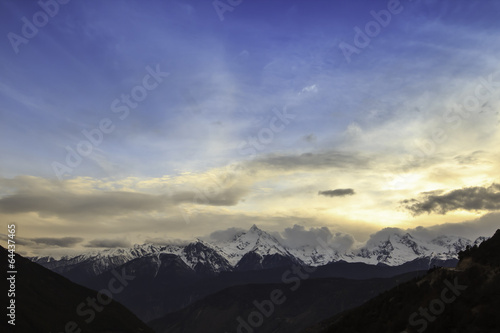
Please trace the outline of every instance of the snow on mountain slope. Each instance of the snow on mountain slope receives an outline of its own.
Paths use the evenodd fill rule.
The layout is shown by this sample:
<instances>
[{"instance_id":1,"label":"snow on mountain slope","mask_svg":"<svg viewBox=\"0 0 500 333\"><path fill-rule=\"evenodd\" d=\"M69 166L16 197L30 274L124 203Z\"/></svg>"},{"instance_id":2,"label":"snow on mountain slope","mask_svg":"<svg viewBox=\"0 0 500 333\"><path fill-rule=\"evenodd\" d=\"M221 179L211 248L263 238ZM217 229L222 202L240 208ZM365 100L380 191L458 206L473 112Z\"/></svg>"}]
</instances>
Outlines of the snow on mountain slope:
<instances>
[{"instance_id":1,"label":"snow on mountain slope","mask_svg":"<svg viewBox=\"0 0 500 333\"><path fill-rule=\"evenodd\" d=\"M265 256L277 254L286 257L294 257L276 238L260 229L255 225L253 225L248 232L243 232L238 234L230 241L222 242L215 244L210 244L213 248L221 253L234 268L244 255L250 252L253 252L261 256Z\"/></svg>"},{"instance_id":2,"label":"snow on mountain slope","mask_svg":"<svg viewBox=\"0 0 500 333\"><path fill-rule=\"evenodd\" d=\"M267 267L285 263L301 263L313 266L319 266L338 261L359 262L375 265L381 263L392 266L399 265L420 258L437 259L441 260L456 259L459 252L470 246L481 243L486 237L480 237L473 242L468 239L455 236L440 236L431 240L419 239L408 233L391 233L377 243L369 242L362 248L345 252L339 252L334 249L334 245L304 246L297 248L288 248L281 244L278 239L254 225L248 231L238 233L231 240L215 242L198 241L185 245L166 245L162 246L149 244L135 245L131 248L121 248L93 251L74 256L66 256L58 260L51 257L41 257L31 258L31 260L59 273L64 273L74 268L78 267L88 274L97 275L135 259L151 255L170 254L176 255L188 266L196 272L215 273L234 270L244 257L246 267L265 267L261 263L267 262Z\"/></svg>"},{"instance_id":3,"label":"snow on mountain slope","mask_svg":"<svg viewBox=\"0 0 500 333\"><path fill-rule=\"evenodd\" d=\"M402 264L420 258L429 258L443 260L456 259L460 251L465 250L466 247L474 243L467 239L454 236L440 236L429 241L418 239L407 233L403 235L395 233L388 236L387 240L382 241L374 246L366 246L354 252L347 262L358 261L370 264L375 264L382 263L393 266Z\"/></svg>"},{"instance_id":4,"label":"snow on mountain slope","mask_svg":"<svg viewBox=\"0 0 500 333\"><path fill-rule=\"evenodd\" d=\"M382 241L374 247L365 247L354 253L355 257L359 257L363 259L362 262L373 264L382 263L390 265L399 265L409 261L411 261L424 256L429 251L428 247L412 237L409 233L403 235L395 234L390 235L386 241Z\"/></svg>"},{"instance_id":5,"label":"snow on mountain slope","mask_svg":"<svg viewBox=\"0 0 500 333\"><path fill-rule=\"evenodd\" d=\"M91 275L98 275L108 270L115 268L135 259L153 255L159 256L161 254L172 254L179 257L191 268L195 270L206 270L208 266L215 272L230 270L231 266L224 258L211 248L198 241L185 246L177 245L173 245L159 246L150 244L136 245L131 248L120 248L108 249L97 251L92 251L79 255L71 257L67 256L58 260L51 257L39 257L31 258L31 260L57 272L64 273L73 268L79 265L83 265L87 266L86 271L90 271Z\"/></svg>"},{"instance_id":6,"label":"snow on mountain slope","mask_svg":"<svg viewBox=\"0 0 500 333\"><path fill-rule=\"evenodd\" d=\"M158 252L158 248L156 246L149 244L144 245L135 245L131 248L119 248L107 249L99 251L91 251L74 256L66 256L62 257L58 260L51 257L39 257L31 258L31 260L57 272L63 273L73 268L78 265L84 265L88 266L86 270L95 276L108 270L119 266L134 259Z\"/></svg>"},{"instance_id":7,"label":"snow on mountain slope","mask_svg":"<svg viewBox=\"0 0 500 333\"><path fill-rule=\"evenodd\" d=\"M198 272L213 272L217 273L223 271L230 271L233 265L230 264L227 259L216 250L211 247L207 244L199 240L197 242L189 244L183 248L179 256L191 268Z\"/></svg>"},{"instance_id":8,"label":"snow on mountain slope","mask_svg":"<svg viewBox=\"0 0 500 333\"><path fill-rule=\"evenodd\" d=\"M331 247L323 246L325 247L317 246L319 247L309 246L302 246L295 249L289 249L289 252L294 256L303 262L307 265L314 266L318 266L325 265L333 261L345 260L345 256L343 256Z\"/></svg>"}]
</instances>

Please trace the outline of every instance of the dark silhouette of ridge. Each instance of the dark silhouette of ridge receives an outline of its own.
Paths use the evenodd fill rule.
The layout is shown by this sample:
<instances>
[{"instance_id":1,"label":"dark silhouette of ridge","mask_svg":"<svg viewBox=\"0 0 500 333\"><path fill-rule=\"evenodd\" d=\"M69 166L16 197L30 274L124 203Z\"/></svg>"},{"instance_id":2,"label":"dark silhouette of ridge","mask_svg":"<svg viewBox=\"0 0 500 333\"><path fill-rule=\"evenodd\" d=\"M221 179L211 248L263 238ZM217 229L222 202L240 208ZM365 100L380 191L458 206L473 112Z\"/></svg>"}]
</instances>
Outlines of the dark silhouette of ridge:
<instances>
[{"instance_id":1,"label":"dark silhouette of ridge","mask_svg":"<svg viewBox=\"0 0 500 333\"><path fill-rule=\"evenodd\" d=\"M444 332L459 333L482 332L489 333L500 332L500 228L493 237L476 246L460 252L460 261L455 269L437 267L431 270L422 278L417 278L385 292L357 308L341 313L303 331L303 333L337 333L374 332L395 333L405 332L410 333L417 332L421 333Z\"/></svg>"},{"instance_id":2,"label":"dark silhouette of ridge","mask_svg":"<svg viewBox=\"0 0 500 333\"><path fill-rule=\"evenodd\" d=\"M15 254L15 268L17 272L15 276L15 327L7 323L8 316L2 317L1 332L24 332L28 333L49 332L55 333L66 332L81 332L76 328L67 330L66 327L78 326L82 333L153 333L152 329L138 319L135 315L122 305L111 299L108 304L102 306L98 303L100 311L94 310L94 318L90 319L92 306L86 305L88 299L97 299L97 292L76 284L65 278L21 256ZM0 259L3 263L7 263L9 251L0 246ZM85 304L80 309L84 316L77 314L77 308L81 303ZM113 285L118 289L119 281ZM109 299L104 296L105 304ZM4 264L5 273L8 267Z\"/></svg>"}]
</instances>

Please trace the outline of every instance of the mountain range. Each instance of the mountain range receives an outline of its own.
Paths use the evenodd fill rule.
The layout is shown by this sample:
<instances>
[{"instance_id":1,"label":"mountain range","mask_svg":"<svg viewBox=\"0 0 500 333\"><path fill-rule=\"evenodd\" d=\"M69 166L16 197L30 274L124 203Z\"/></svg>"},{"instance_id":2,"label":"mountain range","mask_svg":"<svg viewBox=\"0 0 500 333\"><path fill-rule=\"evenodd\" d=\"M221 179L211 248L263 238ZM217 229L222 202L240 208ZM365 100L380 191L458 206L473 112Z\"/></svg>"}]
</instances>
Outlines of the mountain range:
<instances>
[{"instance_id":1,"label":"mountain range","mask_svg":"<svg viewBox=\"0 0 500 333\"><path fill-rule=\"evenodd\" d=\"M19 328L28 331L62 331L65 325L77 325L84 332L162 332L189 333L210 331L231 332L319 332L397 332L436 331L465 332L474 331L495 332L500 325L494 314L499 308L498 298L499 284L498 275L500 230L491 239L481 238L473 241L457 237L441 236L426 242L409 234L391 233L356 250L341 253L327 247L288 248L276 237L255 227L237 234L231 239L215 243L200 240L184 245L137 245L133 247L89 252L57 259L51 257L33 258L51 270L18 256L16 261L20 270L19 283ZM103 306L91 313L85 306L89 299L97 299ZM439 319L430 321L424 312L427 307ZM309 258L309 265L301 253L318 253L315 258ZM83 281L80 286L71 281L76 279ZM6 249L0 248L1 256L6 256ZM449 288L443 300L443 288ZM112 299L103 296L112 292ZM60 271L61 276L50 270Z\"/></svg>"},{"instance_id":2,"label":"mountain range","mask_svg":"<svg viewBox=\"0 0 500 333\"><path fill-rule=\"evenodd\" d=\"M358 279L389 278L397 275L420 270L426 270L435 265L455 267L459 251L485 240L481 238L474 241L452 236L440 236L428 242L408 234L392 233L378 243L369 243L360 249L343 252L334 249L335 244L320 246L287 247L276 237L254 226L247 231L239 232L229 240L214 242L200 240L184 245L158 245L150 244L136 245L130 248L117 248L89 252L57 259L50 257L35 257L31 260L81 285L96 290L104 289L112 277L112 270L122 271L135 277L128 288L114 297L146 322L180 310L203 298L230 287L252 284L265 284L282 283L284 271L292 266L316 268L311 278L337 278Z\"/></svg>"},{"instance_id":3,"label":"mountain range","mask_svg":"<svg viewBox=\"0 0 500 333\"><path fill-rule=\"evenodd\" d=\"M208 331L247 333L253 332L270 333L319 333L366 332L395 333L450 332L454 333L485 332L491 333L499 332L500 288L500 229L494 236L478 245L468 247L459 254L459 264L454 268L434 267L427 271L419 271L400 275L390 278L357 280L333 278L314 278L307 269L296 274L300 281L285 280L278 284L255 284L230 287L200 300L181 310L166 315L148 323L157 333L199 333Z\"/></svg>"},{"instance_id":4,"label":"mountain range","mask_svg":"<svg viewBox=\"0 0 500 333\"><path fill-rule=\"evenodd\" d=\"M429 241L415 237L408 233L403 234L395 233L388 235L386 239L374 244L364 246L358 249L341 252L323 242L316 246L304 246L293 248L285 246L275 237L254 225L249 230L238 233L229 241L211 242L200 240L184 245L157 245L151 244L135 245L130 248L117 248L94 251L72 256L67 256L57 259L53 257L32 257L31 260L59 273L71 276L72 269L79 267L79 275L74 279L81 279L85 276L95 276L138 258L166 254L175 255L195 272L209 275L227 271L241 271L271 268L296 264L311 266L319 266L334 262L364 263L374 265L380 264L395 266L418 259L426 258L435 261L457 260L459 252L463 250L468 246L479 244L487 238L480 237L473 241L463 237L442 235ZM84 276L80 275L83 267Z\"/></svg>"}]
</instances>

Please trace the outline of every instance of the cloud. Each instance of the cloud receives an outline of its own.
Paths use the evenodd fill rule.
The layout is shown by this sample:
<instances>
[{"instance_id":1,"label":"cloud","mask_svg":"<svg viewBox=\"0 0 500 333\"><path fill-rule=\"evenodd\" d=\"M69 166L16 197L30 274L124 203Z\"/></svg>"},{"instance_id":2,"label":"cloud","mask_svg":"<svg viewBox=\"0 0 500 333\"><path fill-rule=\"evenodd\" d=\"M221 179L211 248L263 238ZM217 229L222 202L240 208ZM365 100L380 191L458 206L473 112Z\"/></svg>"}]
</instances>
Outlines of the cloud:
<instances>
[{"instance_id":1,"label":"cloud","mask_svg":"<svg viewBox=\"0 0 500 333\"><path fill-rule=\"evenodd\" d=\"M401 235L406 234L404 233L408 232L412 233L408 230L406 231L402 229L398 228L394 228L390 227L391 228L385 228L371 235L365 246L369 248L375 247L376 246L380 243L388 240L389 236L394 234Z\"/></svg>"},{"instance_id":2,"label":"cloud","mask_svg":"<svg viewBox=\"0 0 500 333\"><path fill-rule=\"evenodd\" d=\"M194 191L186 191L175 193L170 197L171 201L176 204L181 203L190 203L215 206L235 206L248 192L248 188L236 186L226 189L222 189L209 190L209 189Z\"/></svg>"},{"instance_id":3,"label":"cloud","mask_svg":"<svg viewBox=\"0 0 500 333\"><path fill-rule=\"evenodd\" d=\"M414 216L426 213L432 213L445 214L451 211L458 210L466 210L470 211L487 210L491 211L500 210L500 184L493 184L488 187L468 187L451 191L442 195L429 193L424 194L424 200L410 199L402 201L403 207L409 210Z\"/></svg>"},{"instance_id":4,"label":"cloud","mask_svg":"<svg viewBox=\"0 0 500 333\"><path fill-rule=\"evenodd\" d=\"M454 157L454 160L458 162L459 164L464 165L473 165L480 164L483 162L481 158L485 155L485 151L479 150L473 152L469 154L458 155Z\"/></svg>"},{"instance_id":5,"label":"cloud","mask_svg":"<svg viewBox=\"0 0 500 333\"><path fill-rule=\"evenodd\" d=\"M281 234L281 239L284 245L292 248L296 248L309 245L310 246L320 246L326 243L328 244L333 248L340 251L347 250L351 248L355 241L353 237L348 234L338 233L332 234L330 230L326 227L315 228L311 228L308 230L303 226L295 224L293 227L285 229Z\"/></svg>"},{"instance_id":6,"label":"cloud","mask_svg":"<svg viewBox=\"0 0 500 333\"><path fill-rule=\"evenodd\" d=\"M90 241L89 242L89 243L84 246L87 247L91 247L102 248L100 247L109 248L122 248L130 247L132 246L131 242L128 241L124 239L95 239Z\"/></svg>"},{"instance_id":7,"label":"cloud","mask_svg":"<svg viewBox=\"0 0 500 333\"><path fill-rule=\"evenodd\" d=\"M345 189L339 189L323 191L319 191L318 194L319 195L331 197L339 197L350 196L355 194L355 192L353 189L349 188Z\"/></svg>"},{"instance_id":8,"label":"cloud","mask_svg":"<svg viewBox=\"0 0 500 333\"><path fill-rule=\"evenodd\" d=\"M208 236L209 240L218 241L222 242L225 241L229 241L233 239L237 235L245 231L245 230L241 228L232 227L225 230L221 230L213 232Z\"/></svg>"},{"instance_id":9,"label":"cloud","mask_svg":"<svg viewBox=\"0 0 500 333\"><path fill-rule=\"evenodd\" d=\"M463 237L473 241L481 236L488 237L493 235L496 230L500 228L500 213L488 213L477 219L455 223L446 223L427 227L419 226L412 228L405 229L399 228L385 228L372 234L368 240L365 246L369 248L377 246L381 242L387 241L390 235L396 234L401 236L407 233L418 239L430 241L442 235Z\"/></svg>"},{"instance_id":10,"label":"cloud","mask_svg":"<svg viewBox=\"0 0 500 333\"><path fill-rule=\"evenodd\" d=\"M312 142L316 142L317 138L315 134L313 133L307 135L302 138L305 142L311 143Z\"/></svg>"},{"instance_id":11,"label":"cloud","mask_svg":"<svg viewBox=\"0 0 500 333\"><path fill-rule=\"evenodd\" d=\"M420 237L434 238L440 235L453 235L465 237L473 240L480 236L492 236L496 230L500 228L500 213L493 212L484 215L477 219L456 223L446 223L432 226L425 228L421 226L411 230L410 233Z\"/></svg>"},{"instance_id":12,"label":"cloud","mask_svg":"<svg viewBox=\"0 0 500 333\"><path fill-rule=\"evenodd\" d=\"M143 193L138 189L128 186L126 179L119 186L126 187L127 191L120 191L106 190L118 185L110 183L101 183L83 188L82 183L77 181L64 181L60 183L35 177L25 177L13 179L0 179L0 184L6 184L7 195L0 198L0 213L17 214L35 212L43 216L75 217L92 216L111 216L122 215L133 212L147 212L164 211L170 207L183 203L213 206L235 206L248 192L248 188L240 183L217 183L217 186L205 186L206 182L202 181L185 184L182 188L162 184L162 179L155 179L151 182L164 187L163 194L153 193ZM81 181L92 182L90 178Z\"/></svg>"},{"instance_id":13,"label":"cloud","mask_svg":"<svg viewBox=\"0 0 500 333\"><path fill-rule=\"evenodd\" d=\"M20 213L37 212L41 214L65 216L70 215L85 214L110 215L128 211L147 210L145 211L158 209L164 201L162 196L156 196L147 194L127 192L106 192L87 194L80 194L68 192L62 192L56 193L45 191L38 192L34 191L34 193L20 193L4 197L0 201L0 212L13 214Z\"/></svg>"},{"instance_id":14,"label":"cloud","mask_svg":"<svg viewBox=\"0 0 500 333\"><path fill-rule=\"evenodd\" d=\"M480 236L492 236L496 230L500 228L500 213L488 213L477 219L456 223L446 223L433 226L426 228L436 235L454 235L467 237L471 239L475 239Z\"/></svg>"},{"instance_id":15,"label":"cloud","mask_svg":"<svg viewBox=\"0 0 500 333\"><path fill-rule=\"evenodd\" d=\"M312 93L316 93L318 92L318 88L316 84L312 84L314 85L304 87L299 94Z\"/></svg>"},{"instance_id":16,"label":"cloud","mask_svg":"<svg viewBox=\"0 0 500 333\"><path fill-rule=\"evenodd\" d=\"M322 151L324 152L305 153L297 155L270 154L256 159L249 164L258 168L280 169L288 171L305 170L317 170L333 168L350 168L363 169L368 168L370 159L367 157L355 152L350 153L337 151Z\"/></svg>"},{"instance_id":17,"label":"cloud","mask_svg":"<svg viewBox=\"0 0 500 333\"><path fill-rule=\"evenodd\" d=\"M186 245L190 242L186 240L176 239L170 239L159 237L154 237L152 238L146 238L144 241L145 244L152 244L161 246L170 245L174 245L181 246Z\"/></svg>"},{"instance_id":18,"label":"cloud","mask_svg":"<svg viewBox=\"0 0 500 333\"><path fill-rule=\"evenodd\" d=\"M330 246L338 251L344 251L349 249L353 247L355 240L353 236L352 235L343 233L337 232L333 237L330 242Z\"/></svg>"},{"instance_id":19,"label":"cloud","mask_svg":"<svg viewBox=\"0 0 500 333\"><path fill-rule=\"evenodd\" d=\"M61 248L69 248L73 247L77 244L82 242L85 239L78 237L62 237L60 238L48 237L28 238L20 237L16 237L16 244L33 248L40 249L60 247ZM0 239L7 241L9 238L5 234L0 234Z\"/></svg>"},{"instance_id":20,"label":"cloud","mask_svg":"<svg viewBox=\"0 0 500 333\"><path fill-rule=\"evenodd\" d=\"M31 240L36 243L39 244L43 244L51 246L66 247L73 247L77 244L82 242L85 239L78 237L63 237L61 238L32 238Z\"/></svg>"}]
</instances>

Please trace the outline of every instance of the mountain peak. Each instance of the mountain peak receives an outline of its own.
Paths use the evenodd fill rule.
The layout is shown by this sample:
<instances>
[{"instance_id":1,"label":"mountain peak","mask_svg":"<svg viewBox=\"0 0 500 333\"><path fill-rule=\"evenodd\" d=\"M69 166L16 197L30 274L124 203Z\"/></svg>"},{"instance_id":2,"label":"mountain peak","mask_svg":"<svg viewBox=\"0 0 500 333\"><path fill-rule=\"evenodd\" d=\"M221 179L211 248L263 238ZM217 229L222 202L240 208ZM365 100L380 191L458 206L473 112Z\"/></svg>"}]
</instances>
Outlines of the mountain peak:
<instances>
[{"instance_id":1,"label":"mountain peak","mask_svg":"<svg viewBox=\"0 0 500 333\"><path fill-rule=\"evenodd\" d=\"M254 223L251 228L250 227L249 232L255 233L256 232L262 232L262 230L258 228Z\"/></svg>"}]
</instances>

